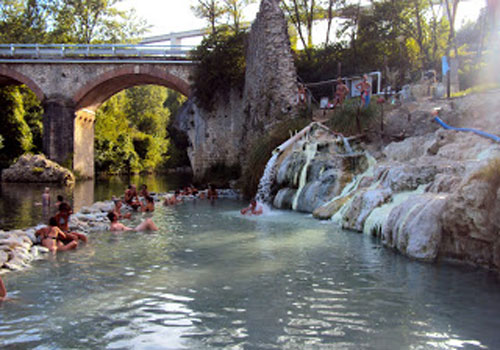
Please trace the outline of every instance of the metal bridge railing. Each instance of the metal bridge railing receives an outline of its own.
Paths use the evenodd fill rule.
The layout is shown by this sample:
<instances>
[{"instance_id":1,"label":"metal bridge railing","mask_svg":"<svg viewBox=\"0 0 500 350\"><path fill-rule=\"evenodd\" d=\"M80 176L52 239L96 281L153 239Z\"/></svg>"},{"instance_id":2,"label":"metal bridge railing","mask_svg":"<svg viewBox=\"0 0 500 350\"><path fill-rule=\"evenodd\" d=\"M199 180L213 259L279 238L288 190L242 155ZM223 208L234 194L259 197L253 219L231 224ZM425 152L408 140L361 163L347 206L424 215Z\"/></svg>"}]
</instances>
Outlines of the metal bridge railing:
<instances>
[{"instance_id":1,"label":"metal bridge railing","mask_svg":"<svg viewBox=\"0 0 500 350\"><path fill-rule=\"evenodd\" d=\"M116 44L93 44L89 45L77 44L0 44L0 57L7 59L29 59L33 60L40 59L54 59L59 60L63 59L88 58L116 59L119 58L162 58L190 60L190 52L196 47L184 45L138 45Z\"/></svg>"}]
</instances>

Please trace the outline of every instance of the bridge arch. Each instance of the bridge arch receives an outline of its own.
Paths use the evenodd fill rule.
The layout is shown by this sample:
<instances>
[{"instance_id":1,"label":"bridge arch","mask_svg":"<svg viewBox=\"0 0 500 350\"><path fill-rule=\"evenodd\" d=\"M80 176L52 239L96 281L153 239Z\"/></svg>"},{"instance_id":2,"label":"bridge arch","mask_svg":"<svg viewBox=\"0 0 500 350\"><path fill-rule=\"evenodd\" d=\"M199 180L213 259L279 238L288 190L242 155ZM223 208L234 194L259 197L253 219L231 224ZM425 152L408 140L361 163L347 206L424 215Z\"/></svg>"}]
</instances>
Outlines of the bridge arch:
<instances>
[{"instance_id":1,"label":"bridge arch","mask_svg":"<svg viewBox=\"0 0 500 350\"><path fill-rule=\"evenodd\" d=\"M122 90L139 85L160 85L177 91L186 96L190 96L191 92L190 86L188 82L164 70L155 67L134 65L120 68L104 73L94 80L89 82L79 89L73 98L77 111L83 109L95 112L103 102Z\"/></svg>"},{"instance_id":2,"label":"bridge arch","mask_svg":"<svg viewBox=\"0 0 500 350\"><path fill-rule=\"evenodd\" d=\"M19 72L15 70L9 68L4 65L0 65L0 86L12 85L16 85L23 84L33 91L39 100L43 102L45 99L45 95L41 88L30 78Z\"/></svg>"},{"instance_id":3,"label":"bridge arch","mask_svg":"<svg viewBox=\"0 0 500 350\"><path fill-rule=\"evenodd\" d=\"M94 174L94 138L95 112L104 102L117 93L128 88L141 85L157 85L166 87L177 91L189 97L191 93L190 86L188 82L164 69L152 66L128 65L101 74L78 89L73 98L72 104L74 105L73 142L73 169L85 177L92 177Z\"/></svg>"}]
</instances>

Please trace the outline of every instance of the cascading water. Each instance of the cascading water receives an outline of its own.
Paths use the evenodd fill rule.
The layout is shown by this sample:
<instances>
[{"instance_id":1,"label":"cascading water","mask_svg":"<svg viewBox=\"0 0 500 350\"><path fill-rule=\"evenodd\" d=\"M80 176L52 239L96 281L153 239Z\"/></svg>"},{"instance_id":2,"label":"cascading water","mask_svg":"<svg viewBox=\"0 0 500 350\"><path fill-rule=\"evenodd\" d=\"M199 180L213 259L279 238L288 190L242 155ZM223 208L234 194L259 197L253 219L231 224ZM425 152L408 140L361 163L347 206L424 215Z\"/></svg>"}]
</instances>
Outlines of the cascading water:
<instances>
[{"instance_id":1,"label":"cascading water","mask_svg":"<svg viewBox=\"0 0 500 350\"><path fill-rule=\"evenodd\" d=\"M347 138L343 136L342 137L342 138L344 145L345 150L347 154L352 154L353 152L353 150Z\"/></svg>"},{"instance_id":2,"label":"cascading water","mask_svg":"<svg viewBox=\"0 0 500 350\"><path fill-rule=\"evenodd\" d=\"M263 175L260 180L256 197L256 200L261 203L268 204L271 200L271 187L274 181L276 174L276 163L279 156L279 152L274 152L269 160L266 165Z\"/></svg>"}]
</instances>

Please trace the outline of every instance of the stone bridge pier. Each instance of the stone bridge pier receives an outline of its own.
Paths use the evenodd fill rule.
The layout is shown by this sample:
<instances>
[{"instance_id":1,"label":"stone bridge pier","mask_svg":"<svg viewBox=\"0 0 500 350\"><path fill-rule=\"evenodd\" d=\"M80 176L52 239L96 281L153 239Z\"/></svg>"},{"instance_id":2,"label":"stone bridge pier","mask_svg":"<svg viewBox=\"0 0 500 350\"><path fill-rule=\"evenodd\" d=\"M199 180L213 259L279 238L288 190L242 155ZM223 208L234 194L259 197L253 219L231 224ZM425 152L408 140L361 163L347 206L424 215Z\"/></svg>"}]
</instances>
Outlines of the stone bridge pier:
<instances>
[{"instance_id":1,"label":"stone bridge pier","mask_svg":"<svg viewBox=\"0 0 500 350\"><path fill-rule=\"evenodd\" d=\"M94 130L97 110L105 101L118 92L134 86L151 84L165 86L190 97L189 77L194 64L182 61L156 62L150 58L143 63L137 60L130 64L126 60L110 63L91 60L81 60L73 62L25 62L0 63L0 86L15 84L25 84L34 92L42 103L44 109L43 126L43 151L47 157L65 166L72 166L74 171L82 177L90 178L94 176Z\"/></svg>"}]
</instances>

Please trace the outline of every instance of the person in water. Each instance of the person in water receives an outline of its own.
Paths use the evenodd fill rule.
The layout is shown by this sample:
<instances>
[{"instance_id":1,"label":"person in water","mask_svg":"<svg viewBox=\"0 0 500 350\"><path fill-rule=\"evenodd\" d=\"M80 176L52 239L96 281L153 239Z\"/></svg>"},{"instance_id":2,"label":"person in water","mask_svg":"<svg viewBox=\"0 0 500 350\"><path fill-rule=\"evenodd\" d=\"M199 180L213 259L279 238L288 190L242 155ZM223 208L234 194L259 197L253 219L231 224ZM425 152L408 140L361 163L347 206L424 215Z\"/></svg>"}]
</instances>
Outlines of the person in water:
<instances>
[{"instance_id":1,"label":"person in water","mask_svg":"<svg viewBox=\"0 0 500 350\"><path fill-rule=\"evenodd\" d=\"M113 209L113 212L117 215L118 219L130 219L131 217L131 213L127 213L123 214L121 213L121 209L123 204L121 199L113 199L115 206Z\"/></svg>"},{"instance_id":2,"label":"person in water","mask_svg":"<svg viewBox=\"0 0 500 350\"><path fill-rule=\"evenodd\" d=\"M141 202L139 200L137 190L135 185L131 184L125 192L124 195L124 201L125 203L133 208L133 210L137 210L141 206Z\"/></svg>"},{"instance_id":3,"label":"person in water","mask_svg":"<svg viewBox=\"0 0 500 350\"><path fill-rule=\"evenodd\" d=\"M145 184L144 183L141 187L140 196L144 197L145 198L149 196L150 196L150 194L147 188L147 185Z\"/></svg>"},{"instance_id":4,"label":"person in water","mask_svg":"<svg viewBox=\"0 0 500 350\"><path fill-rule=\"evenodd\" d=\"M176 190L174 193L174 195L168 195L165 199L163 203L163 205L167 206L171 205L175 205L180 203L184 200L182 200L182 196L180 190Z\"/></svg>"},{"instance_id":5,"label":"person in water","mask_svg":"<svg viewBox=\"0 0 500 350\"><path fill-rule=\"evenodd\" d=\"M243 209L241 209L240 213L243 215L260 215L263 213L263 209L261 205L257 203L258 202L254 199L252 199L249 206Z\"/></svg>"},{"instance_id":6,"label":"person in water","mask_svg":"<svg viewBox=\"0 0 500 350\"><path fill-rule=\"evenodd\" d=\"M68 242L72 240L76 241L80 240L87 243L87 237L83 234L76 232L69 232L69 219L72 213L72 209L70 205L66 202L62 202L59 206L59 211L56 213L55 218L57 221L57 225L65 234L64 242Z\"/></svg>"},{"instance_id":7,"label":"person in water","mask_svg":"<svg viewBox=\"0 0 500 350\"><path fill-rule=\"evenodd\" d=\"M42 202L41 202L43 207L46 208L50 207L50 189L49 187L45 187L44 192L42 195Z\"/></svg>"},{"instance_id":8,"label":"person in water","mask_svg":"<svg viewBox=\"0 0 500 350\"><path fill-rule=\"evenodd\" d=\"M147 218L140 224L137 227L133 228L128 227L118 222L118 218L115 214L114 212L110 212L106 215L111 222L110 228L109 230L113 232L126 231L145 231L149 230L152 231L156 231L159 229L158 228L154 223L151 218Z\"/></svg>"},{"instance_id":9,"label":"person in water","mask_svg":"<svg viewBox=\"0 0 500 350\"><path fill-rule=\"evenodd\" d=\"M144 212L153 212L155 209L154 198L148 195L148 196L145 197L146 201L146 204L142 206L141 211Z\"/></svg>"},{"instance_id":10,"label":"person in water","mask_svg":"<svg viewBox=\"0 0 500 350\"><path fill-rule=\"evenodd\" d=\"M41 242L42 246L46 247L50 251L54 253L58 251L58 250L63 251L74 249L78 246L78 241L69 239L70 243L64 244L61 240L68 240L67 235L58 227L58 223L56 217L51 217L49 220L49 224L47 227L40 229L35 232L35 236L39 238Z\"/></svg>"},{"instance_id":11,"label":"person in water","mask_svg":"<svg viewBox=\"0 0 500 350\"><path fill-rule=\"evenodd\" d=\"M58 195L56 198L57 200L54 206L55 206L58 211L60 204L64 202L64 199L62 195Z\"/></svg>"},{"instance_id":12,"label":"person in water","mask_svg":"<svg viewBox=\"0 0 500 350\"><path fill-rule=\"evenodd\" d=\"M209 187L207 191L207 199L208 199L212 201L218 199L218 194L216 189L214 185L213 184L209 184Z\"/></svg>"}]
</instances>

